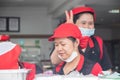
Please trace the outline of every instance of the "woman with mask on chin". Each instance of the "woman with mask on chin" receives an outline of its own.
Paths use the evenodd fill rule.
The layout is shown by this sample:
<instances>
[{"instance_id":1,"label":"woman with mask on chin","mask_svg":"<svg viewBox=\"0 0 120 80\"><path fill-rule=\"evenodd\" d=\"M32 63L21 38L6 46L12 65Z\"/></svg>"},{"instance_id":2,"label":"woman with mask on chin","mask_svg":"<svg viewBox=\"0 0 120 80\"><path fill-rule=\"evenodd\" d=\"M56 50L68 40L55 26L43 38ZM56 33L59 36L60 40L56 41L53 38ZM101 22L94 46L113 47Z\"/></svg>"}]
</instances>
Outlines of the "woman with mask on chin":
<instances>
[{"instance_id":1,"label":"woman with mask on chin","mask_svg":"<svg viewBox=\"0 0 120 80\"><path fill-rule=\"evenodd\" d=\"M73 23L77 25L82 34L82 39L81 37L80 44L81 50L80 50L83 55L87 58L91 60L99 63L104 71L110 71L111 73L112 69L112 65L109 57L108 54L107 50L104 44L103 43L101 38L97 36L94 36L95 29L94 24L94 23L96 19L96 15L93 9L90 7L80 6L82 7L77 7L73 9L69 12L65 11L66 17L66 21L64 22L69 23ZM55 49L52 50L54 51L52 51L50 56L51 60L51 61L53 64L57 64L61 62L61 61L57 56L58 53L57 53Z\"/></svg>"},{"instance_id":2,"label":"woman with mask on chin","mask_svg":"<svg viewBox=\"0 0 120 80\"><path fill-rule=\"evenodd\" d=\"M55 73L57 74L66 75L72 72L73 71L77 71L83 74L84 75L92 74L96 76L102 71L101 65L100 67L99 63L89 60L82 55L79 51L80 47L78 47L82 44L80 44L80 40L82 37L82 36L81 32L80 32L78 27L74 24L70 23L65 23L63 24L62 24L55 29L53 34L49 39L49 41L54 41L55 49L58 54L57 55L58 57L62 62L55 67Z\"/></svg>"}]
</instances>

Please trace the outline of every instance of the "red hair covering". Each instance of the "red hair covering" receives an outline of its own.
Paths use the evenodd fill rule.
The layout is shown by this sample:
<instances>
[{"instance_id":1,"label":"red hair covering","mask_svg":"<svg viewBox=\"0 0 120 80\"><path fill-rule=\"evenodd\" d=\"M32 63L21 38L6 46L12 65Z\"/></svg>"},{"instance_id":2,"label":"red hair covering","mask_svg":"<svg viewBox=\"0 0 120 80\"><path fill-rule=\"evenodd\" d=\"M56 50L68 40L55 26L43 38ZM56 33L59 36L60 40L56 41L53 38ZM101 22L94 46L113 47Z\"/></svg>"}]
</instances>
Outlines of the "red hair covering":
<instances>
[{"instance_id":1,"label":"red hair covering","mask_svg":"<svg viewBox=\"0 0 120 80\"><path fill-rule=\"evenodd\" d=\"M4 35L0 35L0 41L6 41L10 40L10 36L8 35L2 34Z\"/></svg>"},{"instance_id":2,"label":"red hair covering","mask_svg":"<svg viewBox=\"0 0 120 80\"><path fill-rule=\"evenodd\" d=\"M53 38L61 38L72 37L76 38L81 39L82 35L80 31L76 25L71 23L66 23L62 24L59 26L54 30L54 34L47 40L52 41L55 39Z\"/></svg>"},{"instance_id":3,"label":"red hair covering","mask_svg":"<svg viewBox=\"0 0 120 80\"><path fill-rule=\"evenodd\" d=\"M81 7L77 7L72 9L73 15L75 15L79 13L88 12L92 13L95 21L96 19L96 15L94 9L90 7L80 6Z\"/></svg>"}]
</instances>

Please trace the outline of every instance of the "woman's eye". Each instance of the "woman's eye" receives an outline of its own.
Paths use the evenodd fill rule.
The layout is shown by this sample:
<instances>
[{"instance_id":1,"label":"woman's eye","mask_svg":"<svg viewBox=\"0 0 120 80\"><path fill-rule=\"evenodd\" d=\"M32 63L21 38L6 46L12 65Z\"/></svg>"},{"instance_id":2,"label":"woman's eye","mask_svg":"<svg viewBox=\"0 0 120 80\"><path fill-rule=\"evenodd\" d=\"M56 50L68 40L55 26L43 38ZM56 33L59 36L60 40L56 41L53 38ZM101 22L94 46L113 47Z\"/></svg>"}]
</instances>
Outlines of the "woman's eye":
<instances>
[{"instance_id":1,"label":"woman's eye","mask_svg":"<svg viewBox=\"0 0 120 80\"><path fill-rule=\"evenodd\" d=\"M65 46L65 44L60 44L63 46Z\"/></svg>"},{"instance_id":2,"label":"woman's eye","mask_svg":"<svg viewBox=\"0 0 120 80\"><path fill-rule=\"evenodd\" d=\"M87 23L83 23L81 24L85 24Z\"/></svg>"},{"instance_id":3,"label":"woman's eye","mask_svg":"<svg viewBox=\"0 0 120 80\"><path fill-rule=\"evenodd\" d=\"M89 23L89 25L93 25L93 23Z\"/></svg>"},{"instance_id":4,"label":"woman's eye","mask_svg":"<svg viewBox=\"0 0 120 80\"><path fill-rule=\"evenodd\" d=\"M55 46L58 46L58 44L55 44Z\"/></svg>"}]
</instances>

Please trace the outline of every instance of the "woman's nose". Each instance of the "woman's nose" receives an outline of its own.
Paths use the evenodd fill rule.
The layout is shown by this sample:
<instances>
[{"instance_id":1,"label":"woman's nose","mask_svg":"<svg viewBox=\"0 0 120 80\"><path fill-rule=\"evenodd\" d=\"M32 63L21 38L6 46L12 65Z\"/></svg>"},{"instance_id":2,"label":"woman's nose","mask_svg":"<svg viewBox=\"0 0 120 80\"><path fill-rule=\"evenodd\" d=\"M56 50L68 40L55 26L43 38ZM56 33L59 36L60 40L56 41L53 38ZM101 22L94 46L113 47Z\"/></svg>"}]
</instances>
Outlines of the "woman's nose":
<instances>
[{"instance_id":1,"label":"woman's nose","mask_svg":"<svg viewBox=\"0 0 120 80\"><path fill-rule=\"evenodd\" d=\"M58 51L61 51L62 50L62 46L60 44L57 48Z\"/></svg>"}]
</instances>

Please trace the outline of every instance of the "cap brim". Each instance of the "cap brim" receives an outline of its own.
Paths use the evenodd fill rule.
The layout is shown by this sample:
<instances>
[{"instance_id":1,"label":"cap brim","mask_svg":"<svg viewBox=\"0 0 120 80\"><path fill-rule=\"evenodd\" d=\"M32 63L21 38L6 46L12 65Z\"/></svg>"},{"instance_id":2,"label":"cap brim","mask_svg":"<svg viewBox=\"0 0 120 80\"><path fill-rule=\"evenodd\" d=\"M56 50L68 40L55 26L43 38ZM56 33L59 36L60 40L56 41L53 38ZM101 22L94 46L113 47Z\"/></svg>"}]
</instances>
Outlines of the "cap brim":
<instances>
[{"instance_id":1,"label":"cap brim","mask_svg":"<svg viewBox=\"0 0 120 80\"><path fill-rule=\"evenodd\" d=\"M52 37L48 38L48 41L53 41L54 40L54 36L50 36Z\"/></svg>"}]
</instances>

